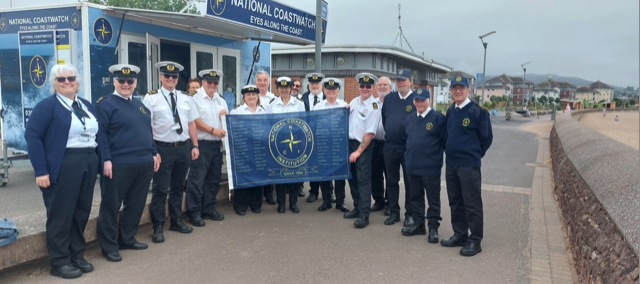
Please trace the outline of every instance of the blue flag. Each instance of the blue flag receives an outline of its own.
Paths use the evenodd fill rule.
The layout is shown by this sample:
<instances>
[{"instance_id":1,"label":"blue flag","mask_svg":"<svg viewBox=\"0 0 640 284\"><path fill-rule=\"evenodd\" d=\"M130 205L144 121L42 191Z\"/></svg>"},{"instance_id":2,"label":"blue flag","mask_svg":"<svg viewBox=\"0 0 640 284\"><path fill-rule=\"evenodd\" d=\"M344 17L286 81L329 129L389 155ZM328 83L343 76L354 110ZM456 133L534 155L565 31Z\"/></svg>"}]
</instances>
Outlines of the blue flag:
<instances>
[{"instance_id":1,"label":"blue flag","mask_svg":"<svg viewBox=\"0 0 640 284\"><path fill-rule=\"evenodd\" d=\"M229 188L234 189L275 184L320 181L342 180L351 178L349 158L348 119L349 114L347 108L337 108L317 111L276 114L246 115L227 115L225 121L227 133L225 140L227 166L229 177Z\"/></svg>"}]
</instances>

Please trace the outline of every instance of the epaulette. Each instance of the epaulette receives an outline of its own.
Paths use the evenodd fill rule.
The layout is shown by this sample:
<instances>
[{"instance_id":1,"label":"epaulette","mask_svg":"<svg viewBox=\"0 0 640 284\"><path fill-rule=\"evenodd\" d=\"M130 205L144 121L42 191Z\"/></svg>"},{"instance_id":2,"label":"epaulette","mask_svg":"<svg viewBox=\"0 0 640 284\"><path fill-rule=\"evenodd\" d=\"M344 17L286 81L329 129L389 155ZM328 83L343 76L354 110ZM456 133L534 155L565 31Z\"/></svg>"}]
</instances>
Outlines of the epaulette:
<instances>
[{"instance_id":1,"label":"epaulette","mask_svg":"<svg viewBox=\"0 0 640 284\"><path fill-rule=\"evenodd\" d=\"M104 97L100 97L96 102L96 104L98 104L103 100L109 96L102 96Z\"/></svg>"},{"instance_id":2,"label":"epaulette","mask_svg":"<svg viewBox=\"0 0 640 284\"><path fill-rule=\"evenodd\" d=\"M149 92L149 95L153 95L158 93L158 90L153 90Z\"/></svg>"},{"instance_id":3,"label":"epaulette","mask_svg":"<svg viewBox=\"0 0 640 284\"><path fill-rule=\"evenodd\" d=\"M373 102L372 105L374 110L377 110L378 108L378 104L375 102Z\"/></svg>"},{"instance_id":4,"label":"epaulette","mask_svg":"<svg viewBox=\"0 0 640 284\"><path fill-rule=\"evenodd\" d=\"M189 96L194 96L197 92L198 91L193 91L193 92L186 94Z\"/></svg>"},{"instance_id":5,"label":"epaulette","mask_svg":"<svg viewBox=\"0 0 640 284\"><path fill-rule=\"evenodd\" d=\"M223 97L225 96L219 95L219 97L223 99L225 101L227 100Z\"/></svg>"}]
</instances>

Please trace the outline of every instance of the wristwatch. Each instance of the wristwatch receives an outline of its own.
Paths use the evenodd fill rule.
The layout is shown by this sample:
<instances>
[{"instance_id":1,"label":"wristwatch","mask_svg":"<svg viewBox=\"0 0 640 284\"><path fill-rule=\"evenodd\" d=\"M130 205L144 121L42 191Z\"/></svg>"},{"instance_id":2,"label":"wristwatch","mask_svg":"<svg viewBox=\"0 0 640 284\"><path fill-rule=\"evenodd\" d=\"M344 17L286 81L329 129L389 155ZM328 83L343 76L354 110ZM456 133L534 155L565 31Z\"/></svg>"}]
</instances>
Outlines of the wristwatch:
<instances>
[{"instance_id":1,"label":"wristwatch","mask_svg":"<svg viewBox=\"0 0 640 284\"><path fill-rule=\"evenodd\" d=\"M199 146L197 145L193 145L193 148L198 149L199 149Z\"/></svg>"}]
</instances>

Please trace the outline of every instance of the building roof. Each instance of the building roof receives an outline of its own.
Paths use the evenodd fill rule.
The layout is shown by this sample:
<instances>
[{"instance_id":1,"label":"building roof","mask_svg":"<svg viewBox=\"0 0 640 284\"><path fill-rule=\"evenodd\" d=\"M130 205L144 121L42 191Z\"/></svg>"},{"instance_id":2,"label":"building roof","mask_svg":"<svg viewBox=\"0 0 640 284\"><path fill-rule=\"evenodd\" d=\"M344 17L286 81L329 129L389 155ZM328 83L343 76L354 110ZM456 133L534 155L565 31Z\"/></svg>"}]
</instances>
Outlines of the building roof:
<instances>
[{"instance_id":1,"label":"building roof","mask_svg":"<svg viewBox=\"0 0 640 284\"><path fill-rule=\"evenodd\" d=\"M486 81L485 84L490 83L500 83L504 85L506 84L521 83L529 83L533 84L533 82L522 78L520 77L514 77L508 76L504 73L501 75L493 78Z\"/></svg>"},{"instance_id":2,"label":"building roof","mask_svg":"<svg viewBox=\"0 0 640 284\"><path fill-rule=\"evenodd\" d=\"M598 80L597 81L589 85L590 88L595 89L613 89L613 88L604 83L603 83Z\"/></svg>"},{"instance_id":3,"label":"building roof","mask_svg":"<svg viewBox=\"0 0 640 284\"><path fill-rule=\"evenodd\" d=\"M600 92L590 87L591 85L587 86L581 86L576 89L576 92L579 93L600 93Z\"/></svg>"},{"instance_id":4,"label":"building roof","mask_svg":"<svg viewBox=\"0 0 640 284\"><path fill-rule=\"evenodd\" d=\"M451 72L451 67L435 61L433 59L412 53L406 51L396 47L388 46L364 45L326 45L322 47L322 53L352 53L356 52L363 53L377 53L391 55L428 67L434 68L444 72ZM315 46L308 45L306 46L296 46L292 47L288 46L276 47L272 47L271 53L272 55L283 54L298 54L315 53Z\"/></svg>"},{"instance_id":5,"label":"building roof","mask_svg":"<svg viewBox=\"0 0 640 284\"><path fill-rule=\"evenodd\" d=\"M563 81L557 81L556 83L561 87L565 88L570 87L575 88L576 86L570 83Z\"/></svg>"}]
</instances>

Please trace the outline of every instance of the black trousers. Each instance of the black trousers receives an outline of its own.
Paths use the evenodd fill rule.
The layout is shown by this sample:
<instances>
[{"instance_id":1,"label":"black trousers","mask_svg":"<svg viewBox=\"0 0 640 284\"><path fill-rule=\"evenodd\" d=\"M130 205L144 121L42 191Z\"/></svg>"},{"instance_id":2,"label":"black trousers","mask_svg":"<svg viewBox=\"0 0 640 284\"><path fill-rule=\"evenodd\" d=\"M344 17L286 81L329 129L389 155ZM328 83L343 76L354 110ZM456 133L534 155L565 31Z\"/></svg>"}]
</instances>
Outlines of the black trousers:
<instances>
[{"instance_id":1,"label":"black trousers","mask_svg":"<svg viewBox=\"0 0 640 284\"><path fill-rule=\"evenodd\" d=\"M460 167L446 166L446 179L447 191L451 213L451 220L454 234L467 236L469 230L471 233L468 238L471 241L479 243L483 237L483 208L481 194L481 169L478 167Z\"/></svg>"},{"instance_id":2,"label":"black trousers","mask_svg":"<svg viewBox=\"0 0 640 284\"><path fill-rule=\"evenodd\" d=\"M344 200L346 195L345 192L345 188L346 184L345 180L337 180L333 182L335 182L335 186L336 204L344 204ZM331 189L332 181L323 181L318 183L321 189L322 193L323 202L331 202L331 194L332 190Z\"/></svg>"},{"instance_id":3,"label":"black trousers","mask_svg":"<svg viewBox=\"0 0 640 284\"><path fill-rule=\"evenodd\" d=\"M262 197L261 193L262 191L262 187L251 187L249 188L234 189L234 193L233 206L234 210L239 211L245 211L249 208L256 210L261 209L262 203Z\"/></svg>"},{"instance_id":4,"label":"black trousers","mask_svg":"<svg viewBox=\"0 0 640 284\"><path fill-rule=\"evenodd\" d=\"M266 185L261 187L262 189L263 195L265 198L269 195L273 197L274 185Z\"/></svg>"},{"instance_id":5,"label":"black trousers","mask_svg":"<svg viewBox=\"0 0 640 284\"><path fill-rule=\"evenodd\" d=\"M166 210L165 208L168 195L169 209L169 213L172 220L178 220L182 215L182 206L184 183L191 160L191 143L187 142L179 146L169 146L156 143L157 152L161 155L161 163L158 171L154 173L153 177L152 192L152 199L150 209L152 222L154 226L164 224L166 219Z\"/></svg>"},{"instance_id":6,"label":"black trousers","mask_svg":"<svg viewBox=\"0 0 640 284\"><path fill-rule=\"evenodd\" d=\"M384 154L383 150L384 146L384 140L373 140L372 167L371 177L372 189L372 196L375 203L384 204L386 203L387 198L385 190L385 184L384 178L386 177L386 173L384 161Z\"/></svg>"},{"instance_id":7,"label":"black trousers","mask_svg":"<svg viewBox=\"0 0 640 284\"><path fill-rule=\"evenodd\" d=\"M46 232L47 247L50 257L50 264L54 267L64 266L78 259L84 259L85 239L83 234L87 224L91 209L94 189L98 171L98 158L95 148L66 148L56 183L52 183L48 188L40 188L47 213Z\"/></svg>"},{"instance_id":8,"label":"black trousers","mask_svg":"<svg viewBox=\"0 0 640 284\"><path fill-rule=\"evenodd\" d=\"M112 178L100 176L101 194L102 198L99 213L97 224L97 233L99 242L103 252L109 253L114 252L119 250L119 244L132 245L136 243L135 235L137 234L138 228L144 209L148 192L149 184L153 176L154 162L152 160L146 162L122 164L113 164L112 171ZM120 213L119 223L118 221L118 213ZM122 211L120 211L121 205L123 205Z\"/></svg>"},{"instance_id":9,"label":"black trousers","mask_svg":"<svg viewBox=\"0 0 640 284\"><path fill-rule=\"evenodd\" d=\"M411 204L414 209L412 216L416 224L420 224L425 222L425 191L429 207L428 208L426 217L428 221L428 227L431 229L439 229L441 219L441 205L440 198L441 184L440 175L434 176L425 176L409 175L410 186L411 190Z\"/></svg>"},{"instance_id":10,"label":"black trousers","mask_svg":"<svg viewBox=\"0 0 640 284\"><path fill-rule=\"evenodd\" d=\"M288 192L289 195L289 201L290 205L296 204L298 199L298 194L297 196L299 186L298 183L288 183L286 184L277 184L276 187L277 202L279 206L283 206L284 205L286 201L286 196Z\"/></svg>"},{"instance_id":11,"label":"black trousers","mask_svg":"<svg viewBox=\"0 0 640 284\"><path fill-rule=\"evenodd\" d=\"M320 192L319 193L320 187L320 182L309 182L309 184L310 188L309 193L318 196Z\"/></svg>"},{"instance_id":12,"label":"black trousers","mask_svg":"<svg viewBox=\"0 0 640 284\"><path fill-rule=\"evenodd\" d=\"M384 148L384 159L386 170L386 176L387 180L386 184L388 201L391 214L400 214L399 198L400 192L399 182L400 178L400 168L402 165L402 171L404 183L405 199L404 205L405 209L405 216L410 216L412 213L410 201L410 185L407 173L406 174L405 155L404 157L405 151L397 149Z\"/></svg>"},{"instance_id":13,"label":"black trousers","mask_svg":"<svg viewBox=\"0 0 640 284\"><path fill-rule=\"evenodd\" d=\"M359 210L359 217L368 217L370 213L371 199L371 161L373 148L370 144L362 153L355 163L351 163L352 179L349 180L349 183L351 195L354 202L354 208ZM350 139L349 142L350 154L356 151L360 145L359 141Z\"/></svg>"},{"instance_id":14,"label":"black trousers","mask_svg":"<svg viewBox=\"0 0 640 284\"><path fill-rule=\"evenodd\" d=\"M206 215L211 216L216 210L217 202L216 198L220 187L222 163L222 153L220 150L221 141L211 141L199 140L199 150L200 154L198 160L191 161L191 165L186 191L187 216L197 216Z\"/></svg>"}]
</instances>

